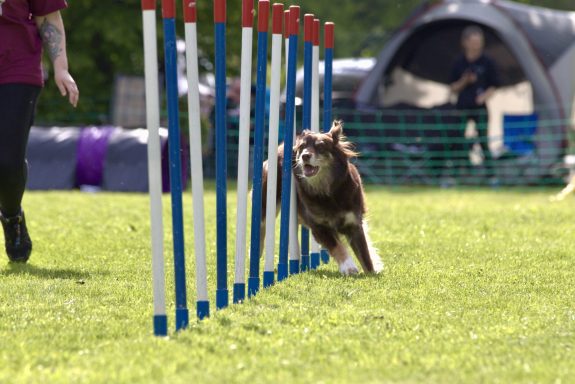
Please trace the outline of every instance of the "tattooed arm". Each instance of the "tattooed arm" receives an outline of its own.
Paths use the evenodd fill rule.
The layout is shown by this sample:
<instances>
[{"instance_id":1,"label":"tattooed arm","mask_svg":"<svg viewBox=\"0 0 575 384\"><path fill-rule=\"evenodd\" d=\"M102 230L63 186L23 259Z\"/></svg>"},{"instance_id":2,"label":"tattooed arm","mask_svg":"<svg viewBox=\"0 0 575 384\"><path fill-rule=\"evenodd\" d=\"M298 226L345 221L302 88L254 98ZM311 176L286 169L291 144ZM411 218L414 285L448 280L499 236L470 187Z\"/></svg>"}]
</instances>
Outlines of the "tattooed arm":
<instances>
[{"instance_id":1,"label":"tattooed arm","mask_svg":"<svg viewBox=\"0 0 575 384\"><path fill-rule=\"evenodd\" d=\"M54 70L54 79L63 97L67 95L70 103L76 108L79 96L79 91L75 82L68 70L68 63L66 49L66 39L64 25L60 12L56 11L45 16L35 17L35 19L45 50L53 64Z\"/></svg>"}]
</instances>

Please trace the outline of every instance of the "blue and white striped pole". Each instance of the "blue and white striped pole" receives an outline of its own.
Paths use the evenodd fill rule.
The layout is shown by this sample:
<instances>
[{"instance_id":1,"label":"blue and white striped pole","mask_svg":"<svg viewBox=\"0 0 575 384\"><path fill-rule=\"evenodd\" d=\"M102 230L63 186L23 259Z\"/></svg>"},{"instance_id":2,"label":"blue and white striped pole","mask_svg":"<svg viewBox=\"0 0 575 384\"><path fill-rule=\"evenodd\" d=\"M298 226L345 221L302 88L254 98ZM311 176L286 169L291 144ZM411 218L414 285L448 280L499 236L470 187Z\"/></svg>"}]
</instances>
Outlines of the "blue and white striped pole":
<instances>
[{"instance_id":1,"label":"blue and white striped pole","mask_svg":"<svg viewBox=\"0 0 575 384\"><path fill-rule=\"evenodd\" d=\"M197 291L196 314L200 320L209 316L209 304L207 288L207 275L204 210L204 194L201 127L200 116L199 83L197 44L197 13L195 0L183 0L183 8L185 27L186 57L186 63L188 83L188 109L190 156L190 163L193 203L194 246L196 261L196 285Z\"/></svg>"},{"instance_id":2,"label":"blue and white striped pole","mask_svg":"<svg viewBox=\"0 0 575 384\"><path fill-rule=\"evenodd\" d=\"M152 276L154 311L153 321L154 327L154 335L159 336L167 336L167 321L165 297L165 277L163 247L162 187L161 164L161 142L159 134L160 113L156 32L156 0L142 0L143 35L145 63L146 105L146 117L148 133L148 179L150 199L151 236L152 244Z\"/></svg>"},{"instance_id":3,"label":"blue and white striped pole","mask_svg":"<svg viewBox=\"0 0 575 384\"><path fill-rule=\"evenodd\" d=\"M258 292L260 283L259 270L259 264L261 249L261 233L262 205L262 171L264 144L265 107L266 97L268 32L270 4L268 0L260 0L258 3L258 32L257 65L256 96L254 145L253 166L252 216L251 227L250 258L250 267L248 283L248 298L254 295Z\"/></svg>"},{"instance_id":4,"label":"blue and white striped pole","mask_svg":"<svg viewBox=\"0 0 575 384\"><path fill-rule=\"evenodd\" d=\"M304 75L303 98L302 129L311 130L311 107L312 77L312 58L313 36L313 26L314 14L306 14L304 17ZM310 260L309 247L310 241L309 231L306 227L302 226L301 231L301 272L306 271L310 269Z\"/></svg>"},{"instance_id":5,"label":"blue and white striped pole","mask_svg":"<svg viewBox=\"0 0 575 384\"><path fill-rule=\"evenodd\" d=\"M217 241L216 248L217 268L216 309L222 309L228 306L229 298L227 284L227 202L227 157L226 142L227 138L226 113L226 0L214 0L215 43L216 99L215 112L216 128L216 231Z\"/></svg>"},{"instance_id":6,"label":"blue and white striped pole","mask_svg":"<svg viewBox=\"0 0 575 384\"><path fill-rule=\"evenodd\" d=\"M333 22L326 22L324 25L324 46L325 50L324 57L324 85L323 126L323 132L329 132L332 124L332 84L333 62L334 38L334 28L335 26ZM324 264L329 262L329 254L327 250L323 249L321 251L321 258Z\"/></svg>"},{"instance_id":7,"label":"blue and white striped pole","mask_svg":"<svg viewBox=\"0 0 575 384\"><path fill-rule=\"evenodd\" d=\"M291 186L292 174L292 163L295 109L295 83L297 59L297 49L300 6L290 6L289 25L289 49L287 75L286 109L284 133L284 154L282 170L281 216L280 219L280 244L278 270L278 281L282 281L288 277L288 257L289 235Z\"/></svg>"},{"instance_id":8,"label":"blue and white striped pole","mask_svg":"<svg viewBox=\"0 0 575 384\"><path fill-rule=\"evenodd\" d=\"M176 325L176 331L187 327L189 320L186 295L186 280L185 265L182 190L181 152L178 101L177 72L176 32L175 23L175 0L162 0L164 35L165 65L168 114L168 136L170 183L171 193L172 213L175 283Z\"/></svg>"},{"instance_id":9,"label":"blue and white striped pole","mask_svg":"<svg viewBox=\"0 0 575 384\"><path fill-rule=\"evenodd\" d=\"M263 284L264 288L271 286L274 282L275 231L276 211L277 177L277 157L279 125L279 116L281 77L282 43L283 17L284 9L283 4L277 3L273 5L272 18L272 33L270 99L270 109L268 147L268 162L266 208L266 219L265 256L263 278Z\"/></svg>"},{"instance_id":10,"label":"blue and white striped pole","mask_svg":"<svg viewBox=\"0 0 575 384\"><path fill-rule=\"evenodd\" d=\"M251 82L252 60L253 20L253 0L242 0L242 39L240 84L240 106L239 129L238 158L237 191L236 241L235 270L235 280L233 294L233 303L239 303L245 299L245 272L247 217L249 169L249 145L251 120L250 116L251 108Z\"/></svg>"}]
</instances>

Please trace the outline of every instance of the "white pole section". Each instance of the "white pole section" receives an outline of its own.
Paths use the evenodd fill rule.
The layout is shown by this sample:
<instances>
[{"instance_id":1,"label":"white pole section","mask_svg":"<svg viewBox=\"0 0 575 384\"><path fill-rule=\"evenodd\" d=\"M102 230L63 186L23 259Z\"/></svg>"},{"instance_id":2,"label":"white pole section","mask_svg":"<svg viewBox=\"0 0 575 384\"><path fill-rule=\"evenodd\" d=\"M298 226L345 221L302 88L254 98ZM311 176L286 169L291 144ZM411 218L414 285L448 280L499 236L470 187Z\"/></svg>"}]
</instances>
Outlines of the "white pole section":
<instances>
[{"instance_id":1,"label":"white pole section","mask_svg":"<svg viewBox=\"0 0 575 384\"><path fill-rule=\"evenodd\" d=\"M248 186L249 174L249 147L250 129L251 121L250 117L251 95L252 50L253 32L253 0L243 0L242 36L240 86L239 146L238 152L237 197L236 236L234 302L243 301L245 294L245 271L247 220Z\"/></svg>"},{"instance_id":2,"label":"white pole section","mask_svg":"<svg viewBox=\"0 0 575 384\"><path fill-rule=\"evenodd\" d=\"M274 267L275 234L277 189L277 168L278 158L277 151L278 147L279 125L280 96L281 78L282 48L282 35L283 5L277 2L273 7L272 41L271 56L270 102L269 130L268 153L267 185L266 208L266 222L265 251L264 272L274 272Z\"/></svg>"},{"instance_id":3,"label":"white pole section","mask_svg":"<svg viewBox=\"0 0 575 384\"><path fill-rule=\"evenodd\" d=\"M208 302L205 232L204 211L204 193L202 159L202 145L200 114L199 87L197 44L197 31L195 15L195 9L191 10L194 14L188 18L186 14L185 23L186 57L188 84L188 107L191 175L193 202L194 240L196 263L197 302ZM188 5L195 7L195 2Z\"/></svg>"},{"instance_id":4,"label":"white pole section","mask_svg":"<svg viewBox=\"0 0 575 384\"><path fill-rule=\"evenodd\" d=\"M162 191L161 158L161 141L159 133L160 114L159 109L159 96L156 29L156 15L155 4L146 4L149 8L143 7L143 13L145 68L146 116L148 135L147 153L148 157L148 176L150 201L152 257L152 268L154 311L154 332L158 335L167 335L167 322L160 326L157 322L166 321L165 284L163 245Z\"/></svg>"},{"instance_id":5,"label":"white pole section","mask_svg":"<svg viewBox=\"0 0 575 384\"><path fill-rule=\"evenodd\" d=\"M312 61L312 89L311 112L311 131L315 133L319 133L320 119L319 98L320 94L319 81L319 32L320 23L319 19L314 19L313 34ZM319 253L320 249L319 245L313 236L311 236L310 247L310 253Z\"/></svg>"}]
</instances>

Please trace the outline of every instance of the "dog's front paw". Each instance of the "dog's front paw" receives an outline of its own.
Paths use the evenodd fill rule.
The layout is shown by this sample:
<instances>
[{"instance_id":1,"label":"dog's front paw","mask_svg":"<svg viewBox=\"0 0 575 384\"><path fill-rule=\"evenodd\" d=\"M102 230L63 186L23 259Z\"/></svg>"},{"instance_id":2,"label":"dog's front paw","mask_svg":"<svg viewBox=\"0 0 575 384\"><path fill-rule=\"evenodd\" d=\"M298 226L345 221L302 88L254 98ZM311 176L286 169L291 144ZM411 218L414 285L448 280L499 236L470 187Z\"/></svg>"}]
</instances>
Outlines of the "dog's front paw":
<instances>
[{"instance_id":1,"label":"dog's front paw","mask_svg":"<svg viewBox=\"0 0 575 384\"><path fill-rule=\"evenodd\" d=\"M339 265L339 269L342 274L346 276L350 275L354 275L359 273L359 269L358 268L351 257L348 257L344 262Z\"/></svg>"}]
</instances>

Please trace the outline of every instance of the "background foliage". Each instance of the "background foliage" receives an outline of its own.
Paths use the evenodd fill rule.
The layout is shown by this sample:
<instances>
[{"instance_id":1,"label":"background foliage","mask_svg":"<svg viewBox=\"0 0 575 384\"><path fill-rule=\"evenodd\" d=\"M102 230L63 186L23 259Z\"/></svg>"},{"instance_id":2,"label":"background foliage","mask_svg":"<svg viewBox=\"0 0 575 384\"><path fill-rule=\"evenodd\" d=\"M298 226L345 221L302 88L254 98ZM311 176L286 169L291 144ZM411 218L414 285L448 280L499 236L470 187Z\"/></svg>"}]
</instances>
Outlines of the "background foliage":
<instances>
[{"instance_id":1,"label":"background foliage","mask_svg":"<svg viewBox=\"0 0 575 384\"><path fill-rule=\"evenodd\" d=\"M85 123L104 123L108 121L114 77L119 74L143 75L142 31L140 0L84 0L69 2L69 8L63 11L67 33L69 58L71 70L81 89L81 101L77 110L72 113L70 108L59 95L52 79L48 81L40 99L37 122L73 122L79 118ZM303 13L314 13L323 21L329 20L336 23L336 57L375 56L384 44L387 36L420 4L421 0L371 0L367 1L338 0L337 4L331 0L314 0L313 2L295 1L285 1L286 6L300 3ZM228 0L227 5L228 27L227 50L229 76L239 73L240 45L241 0ZM203 70L210 70L213 53L213 30L212 1L198 0L198 24L200 53ZM572 0L524 0L520 2L560 9L575 10ZM181 2L178 0L178 34L183 37L183 23L181 19ZM162 24L158 14L158 47L161 56Z\"/></svg>"}]
</instances>

